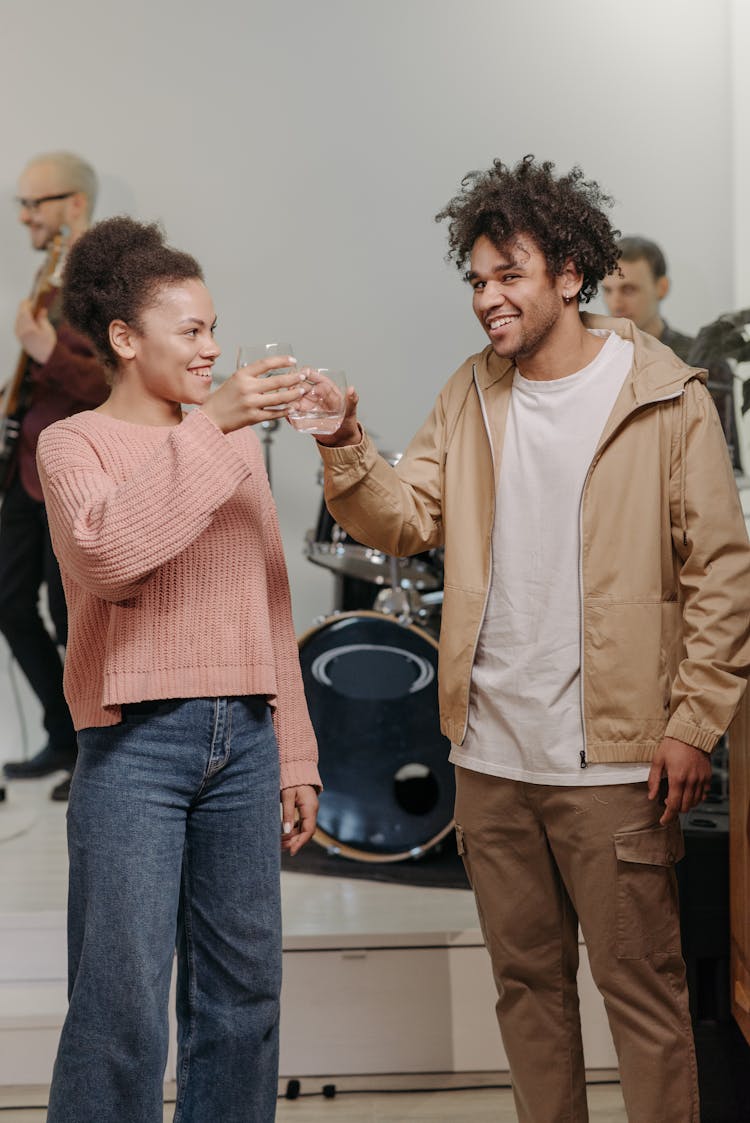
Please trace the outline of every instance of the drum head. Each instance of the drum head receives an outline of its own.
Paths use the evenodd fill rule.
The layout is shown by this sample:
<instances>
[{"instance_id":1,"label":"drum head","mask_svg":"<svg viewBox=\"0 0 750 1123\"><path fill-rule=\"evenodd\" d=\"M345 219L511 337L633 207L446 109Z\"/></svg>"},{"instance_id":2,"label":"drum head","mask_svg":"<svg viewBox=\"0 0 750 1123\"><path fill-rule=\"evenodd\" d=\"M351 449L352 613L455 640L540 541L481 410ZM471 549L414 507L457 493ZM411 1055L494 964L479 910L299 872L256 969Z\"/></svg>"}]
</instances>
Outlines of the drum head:
<instances>
[{"instance_id":1,"label":"drum head","mask_svg":"<svg viewBox=\"0 0 750 1123\"><path fill-rule=\"evenodd\" d=\"M450 831L452 823L455 788L449 741L439 732L437 685L437 646L434 639L417 627L402 625L377 613L361 612L332 617L300 639L300 656L305 692L320 751L320 769L325 788L320 797L318 842L361 860L386 861L418 856Z\"/></svg>"}]
</instances>

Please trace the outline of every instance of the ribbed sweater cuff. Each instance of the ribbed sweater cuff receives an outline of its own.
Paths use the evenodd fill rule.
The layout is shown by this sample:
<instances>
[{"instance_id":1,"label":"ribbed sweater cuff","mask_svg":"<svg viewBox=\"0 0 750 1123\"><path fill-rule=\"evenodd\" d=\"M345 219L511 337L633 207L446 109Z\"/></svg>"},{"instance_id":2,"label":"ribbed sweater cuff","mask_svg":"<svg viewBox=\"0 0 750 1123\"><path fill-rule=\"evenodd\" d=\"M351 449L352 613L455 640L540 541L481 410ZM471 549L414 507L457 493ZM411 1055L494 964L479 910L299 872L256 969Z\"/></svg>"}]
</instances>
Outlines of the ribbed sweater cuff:
<instances>
[{"instance_id":1,"label":"ribbed sweater cuff","mask_svg":"<svg viewBox=\"0 0 750 1123\"><path fill-rule=\"evenodd\" d=\"M322 782L317 768L313 762L302 760L281 761L281 789L306 785L314 786L318 791L322 791Z\"/></svg>"}]
</instances>

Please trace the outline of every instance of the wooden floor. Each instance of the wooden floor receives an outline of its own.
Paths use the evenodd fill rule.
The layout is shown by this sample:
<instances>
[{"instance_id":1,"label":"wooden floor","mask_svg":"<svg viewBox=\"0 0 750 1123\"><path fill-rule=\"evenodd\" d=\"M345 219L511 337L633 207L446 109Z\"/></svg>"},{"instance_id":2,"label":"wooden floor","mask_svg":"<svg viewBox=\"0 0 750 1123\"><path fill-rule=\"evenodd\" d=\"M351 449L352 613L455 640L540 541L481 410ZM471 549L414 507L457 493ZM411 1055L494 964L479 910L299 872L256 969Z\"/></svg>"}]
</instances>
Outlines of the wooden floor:
<instances>
[{"instance_id":1,"label":"wooden floor","mask_svg":"<svg viewBox=\"0 0 750 1123\"><path fill-rule=\"evenodd\" d=\"M327 1100L321 1096L299 1098L294 1101L280 1100L276 1118L278 1123L401 1123L517 1123L511 1092L505 1090L482 1089L478 1090L399 1094L342 1094ZM3 1123L44 1123L47 1088L0 1088L0 1111ZM589 1090L590 1123L628 1123L619 1086L591 1086ZM164 1123L171 1123L173 1116L173 1104L165 1104Z\"/></svg>"}]
</instances>

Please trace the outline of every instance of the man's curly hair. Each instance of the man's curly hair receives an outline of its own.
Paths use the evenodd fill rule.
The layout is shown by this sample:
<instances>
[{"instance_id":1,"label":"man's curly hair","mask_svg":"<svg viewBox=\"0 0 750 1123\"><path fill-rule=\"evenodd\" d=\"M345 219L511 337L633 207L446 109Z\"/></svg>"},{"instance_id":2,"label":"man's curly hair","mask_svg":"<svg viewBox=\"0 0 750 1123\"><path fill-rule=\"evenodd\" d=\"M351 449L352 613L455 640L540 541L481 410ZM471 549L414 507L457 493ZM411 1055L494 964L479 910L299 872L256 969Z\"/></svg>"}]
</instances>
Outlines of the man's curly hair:
<instances>
[{"instance_id":1,"label":"man's curly hair","mask_svg":"<svg viewBox=\"0 0 750 1123\"><path fill-rule=\"evenodd\" d=\"M167 284L203 278L201 267L192 256L174 249L165 243L163 232L157 224L144 224L126 216L119 216L96 223L76 241L69 254L63 278L63 315L70 325L89 338L107 368L112 372L118 368L118 358L109 341L109 324L120 319L139 330L142 311L154 303L158 289Z\"/></svg>"},{"instance_id":2,"label":"man's curly hair","mask_svg":"<svg viewBox=\"0 0 750 1123\"><path fill-rule=\"evenodd\" d=\"M449 220L449 260L453 259L460 270L464 268L476 239L484 235L499 249L517 234L527 233L544 254L551 277L559 275L569 259L584 277L578 300L586 304L596 293L599 281L616 269L619 253L616 240L620 232L612 228L604 210L612 206L613 200L593 180L586 180L580 167L574 166L567 175L555 177L553 162L536 163L530 154L510 169L497 158L489 170L471 172L462 179L462 190L435 217L436 221Z\"/></svg>"}]
</instances>

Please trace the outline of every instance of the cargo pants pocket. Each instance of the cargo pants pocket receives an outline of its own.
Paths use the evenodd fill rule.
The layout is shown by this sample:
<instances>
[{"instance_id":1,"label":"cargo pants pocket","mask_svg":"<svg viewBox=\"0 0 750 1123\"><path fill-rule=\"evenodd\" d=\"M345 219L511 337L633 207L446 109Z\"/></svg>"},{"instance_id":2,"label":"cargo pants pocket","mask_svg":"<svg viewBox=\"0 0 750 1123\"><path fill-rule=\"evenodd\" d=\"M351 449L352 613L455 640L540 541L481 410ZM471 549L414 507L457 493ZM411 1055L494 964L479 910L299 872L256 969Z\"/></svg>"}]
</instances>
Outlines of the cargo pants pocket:
<instances>
[{"instance_id":1,"label":"cargo pants pocket","mask_svg":"<svg viewBox=\"0 0 750 1123\"><path fill-rule=\"evenodd\" d=\"M675 820L665 826L657 826L636 831L623 831L613 836L617 861L616 888L616 954L619 959L637 959L660 955L680 954L679 903L674 865L684 854L684 843L679 822Z\"/></svg>"},{"instance_id":2,"label":"cargo pants pocket","mask_svg":"<svg viewBox=\"0 0 750 1123\"><path fill-rule=\"evenodd\" d=\"M462 861L464 868L470 886L473 890L473 886L469 858L467 851L463 828L457 822L454 824L457 852Z\"/></svg>"},{"instance_id":3,"label":"cargo pants pocket","mask_svg":"<svg viewBox=\"0 0 750 1123\"><path fill-rule=\"evenodd\" d=\"M481 932L485 945L492 956L490 935L486 924L479 893L472 874L470 848L467 844L463 828L456 821L454 825L458 853L461 858L469 885L473 893Z\"/></svg>"}]
</instances>

